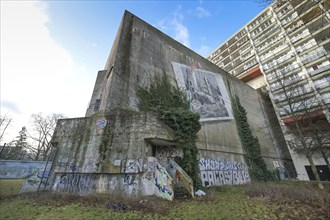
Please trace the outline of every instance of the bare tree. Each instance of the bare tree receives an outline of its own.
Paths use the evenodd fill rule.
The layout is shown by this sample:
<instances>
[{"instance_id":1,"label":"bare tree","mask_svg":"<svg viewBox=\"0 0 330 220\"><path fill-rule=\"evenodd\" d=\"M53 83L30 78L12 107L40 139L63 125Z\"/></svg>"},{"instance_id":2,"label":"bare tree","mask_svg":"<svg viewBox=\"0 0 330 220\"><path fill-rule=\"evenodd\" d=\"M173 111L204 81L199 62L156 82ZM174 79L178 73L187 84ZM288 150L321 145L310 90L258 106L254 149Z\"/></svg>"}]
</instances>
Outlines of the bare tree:
<instances>
[{"instance_id":1,"label":"bare tree","mask_svg":"<svg viewBox=\"0 0 330 220\"><path fill-rule=\"evenodd\" d=\"M313 86L303 74L295 74L287 75L285 74L297 65L294 63L283 67L279 67L273 72L266 77L271 80L270 89L272 90L273 98L279 111L279 113L285 125L286 130L285 132L290 139L286 138L288 142L289 147L297 153L305 155L310 164L312 172L317 182L320 189L324 188L322 184L315 164L313 160L313 155L317 152L325 151L327 145L327 141L325 133L329 128L329 122L324 118L326 109L325 108L320 97L317 93Z\"/></svg>"},{"instance_id":2,"label":"bare tree","mask_svg":"<svg viewBox=\"0 0 330 220\"><path fill-rule=\"evenodd\" d=\"M58 119L63 118L65 117L61 114L56 114L54 113L49 115L45 115L41 113L37 113L39 114L35 114L31 115L31 120L32 130L30 134L29 132L29 137L31 138L33 142L29 149L33 155L35 161L36 160L46 160L48 155L49 155L51 147L50 142L52 136Z\"/></svg>"},{"instance_id":3,"label":"bare tree","mask_svg":"<svg viewBox=\"0 0 330 220\"><path fill-rule=\"evenodd\" d=\"M0 142L2 141L5 134L5 132L9 126L12 121L12 118L9 117L7 113L6 114L2 116L1 114L0 119Z\"/></svg>"}]
</instances>

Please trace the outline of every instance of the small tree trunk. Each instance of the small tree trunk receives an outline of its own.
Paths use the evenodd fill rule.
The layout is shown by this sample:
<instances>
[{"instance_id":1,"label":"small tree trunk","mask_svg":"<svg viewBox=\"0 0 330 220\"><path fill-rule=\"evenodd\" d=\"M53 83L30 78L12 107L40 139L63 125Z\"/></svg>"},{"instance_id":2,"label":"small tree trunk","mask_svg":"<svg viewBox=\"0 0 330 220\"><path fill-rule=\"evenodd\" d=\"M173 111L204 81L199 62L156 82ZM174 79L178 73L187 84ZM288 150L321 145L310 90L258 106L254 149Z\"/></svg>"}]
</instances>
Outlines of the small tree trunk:
<instances>
[{"instance_id":1,"label":"small tree trunk","mask_svg":"<svg viewBox=\"0 0 330 220\"><path fill-rule=\"evenodd\" d=\"M311 166L312 171L317 183L318 187L323 190L324 188L324 186L322 184L316 168L316 167L312 158L311 155L307 154L306 155L306 156Z\"/></svg>"},{"instance_id":2,"label":"small tree trunk","mask_svg":"<svg viewBox=\"0 0 330 220\"><path fill-rule=\"evenodd\" d=\"M322 155L326 163L329 170L330 173L330 164L326 154L322 149L321 151Z\"/></svg>"}]
</instances>

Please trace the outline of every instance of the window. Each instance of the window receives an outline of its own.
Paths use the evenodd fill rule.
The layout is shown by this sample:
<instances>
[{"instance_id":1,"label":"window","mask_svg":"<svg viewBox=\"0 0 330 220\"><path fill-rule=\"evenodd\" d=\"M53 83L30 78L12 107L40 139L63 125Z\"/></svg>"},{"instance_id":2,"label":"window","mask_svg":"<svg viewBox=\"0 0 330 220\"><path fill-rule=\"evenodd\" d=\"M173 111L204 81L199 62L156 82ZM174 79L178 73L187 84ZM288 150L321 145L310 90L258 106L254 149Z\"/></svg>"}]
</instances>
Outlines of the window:
<instances>
[{"instance_id":1,"label":"window","mask_svg":"<svg viewBox=\"0 0 330 220\"><path fill-rule=\"evenodd\" d=\"M100 99L96 99L94 107L94 111L98 111L100 107L100 104L101 100Z\"/></svg>"}]
</instances>

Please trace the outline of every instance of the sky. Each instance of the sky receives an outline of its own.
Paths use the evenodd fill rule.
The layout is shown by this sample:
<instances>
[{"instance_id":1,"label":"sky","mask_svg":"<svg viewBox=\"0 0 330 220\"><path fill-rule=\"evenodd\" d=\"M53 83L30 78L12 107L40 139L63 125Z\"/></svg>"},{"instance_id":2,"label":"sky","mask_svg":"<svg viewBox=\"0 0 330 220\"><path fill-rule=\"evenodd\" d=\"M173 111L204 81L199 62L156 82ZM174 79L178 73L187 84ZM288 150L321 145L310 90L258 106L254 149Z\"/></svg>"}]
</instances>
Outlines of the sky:
<instances>
[{"instance_id":1,"label":"sky","mask_svg":"<svg viewBox=\"0 0 330 220\"><path fill-rule=\"evenodd\" d=\"M255 0L224 0L213 1L209 0L161 1L126 1L122 0L102 1L90 1L64 0L42 1L1 0L1 27L0 98L1 102L0 115L12 118L12 122L6 131L5 138L0 144L10 141L17 136L23 126L30 127L30 116L40 112L44 114L60 113L70 118L84 117L93 89L97 72L103 69L110 51L125 9L129 11L186 46L205 57L214 50L266 7Z\"/></svg>"}]
</instances>

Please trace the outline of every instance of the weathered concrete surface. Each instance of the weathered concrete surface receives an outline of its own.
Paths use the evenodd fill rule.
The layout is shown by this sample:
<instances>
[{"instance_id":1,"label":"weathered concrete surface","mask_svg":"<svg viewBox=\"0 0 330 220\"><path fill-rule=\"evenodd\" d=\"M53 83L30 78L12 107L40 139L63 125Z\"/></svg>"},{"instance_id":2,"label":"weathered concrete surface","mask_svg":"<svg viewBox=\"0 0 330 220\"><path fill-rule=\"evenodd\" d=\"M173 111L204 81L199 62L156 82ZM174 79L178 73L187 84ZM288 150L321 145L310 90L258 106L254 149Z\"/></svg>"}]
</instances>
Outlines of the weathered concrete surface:
<instances>
[{"instance_id":1,"label":"weathered concrete surface","mask_svg":"<svg viewBox=\"0 0 330 220\"><path fill-rule=\"evenodd\" d=\"M173 135L171 129L158 120L153 116L149 114L130 111L117 111L117 112L106 114L97 114L90 117L74 119L63 119L59 121L52 141L59 146L54 165L54 172L69 172L92 173L96 172L103 173L121 173L132 172L137 173L145 171L143 164L148 156L152 156L152 149L145 139L157 139L173 141ZM135 163L134 167L130 164Z\"/></svg>"},{"instance_id":2,"label":"weathered concrete surface","mask_svg":"<svg viewBox=\"0 0 330 220\"><path fill-rule=\"evenodd\" d=\"M291 158L287 155L283 156L276 143L276 136L271 134L271 130L268 127L272 125L268 116L265 112L265 104L256 91L242 82L228 74L218 67L148 24L126 11L121 25L122 29L118 33L115 46L116 48L116 53L112 54L105 67L104 84L102 95L93 94L91 104L96 97L101 97L101 106L100 111L108 111L119 107L127 109L138 110L137 103L136 90L139 86L143 87L147 87L151 84L154 77L166 74L171 81L173 85L178 86L176 78L176 74L173 68L173 63L177 63L191 67L192 70L197 69L214 73L221 77L224 83L226 92L230 95L237 95L240 99L248 114L248 121L251 127L253 134L259 138L262 154L270 170L275 170L274 161L284 168L284 163L292 164ZM227 120L218 120L202 122L202 128L199 133L199 140L197 144L200 151L201 157L212 159L233 161L244 163L242 147L237 132L235 121L229 119Z\"/></svg>"},{"instance_id":3,"label":"weathered concrete surface","mask_svg":"<svg viewBox=\"0 0 330 220\"><path fill-rule=\"evenodd\" d=\"M109 193L113 195L138 196L155 195L172 201L174 197L173 184L171 176L167 173L166 169L162 167L154 157L148 157L146 165L148 170L144 173L141 172L137 173L114 174L110 173L56 173L54 183L51 189L56 192L68 193L83 196L96 193Z\"/></svg>"},{"instance_id":4,"label":"weathered concrete surface","mask_svg":"<svg viewBox=\"0 0 330 220\"><path fill-rule=\"evenodd\" d=\"M248 121L251 127L253 134L259 138L262 154L270 170L274 170L274 161L282 166L284 160L291 162L278 148L276 137L268 127L272 125L268 114L266 114L265 105L259 94L253 89L194 52L174 40L130 13L125 12L114 44L104 69L98 73L90 104L85 118L59 120L52 142L58 149L53 165L54 176L51 186L54 191L73 193L81 195L92 193L122 193L126 195L156 195L168 199L173 199L173 184L165 164L172 158L183 154L179 143L174 138L172 130L163 123L150 114L139 112L136 92L139 87L146 88L152 84L156 76L160 77L166 75L173 85L186 91L190 101L192 110L200 113L202 127L198 135L199 161L202 181L204 185L244 184L250 181L248 171L244 160L242 146L239 139L235 122L232 114L230 97L235 95L239 97L248 114Z\"/></svg>"}]
</instances>

